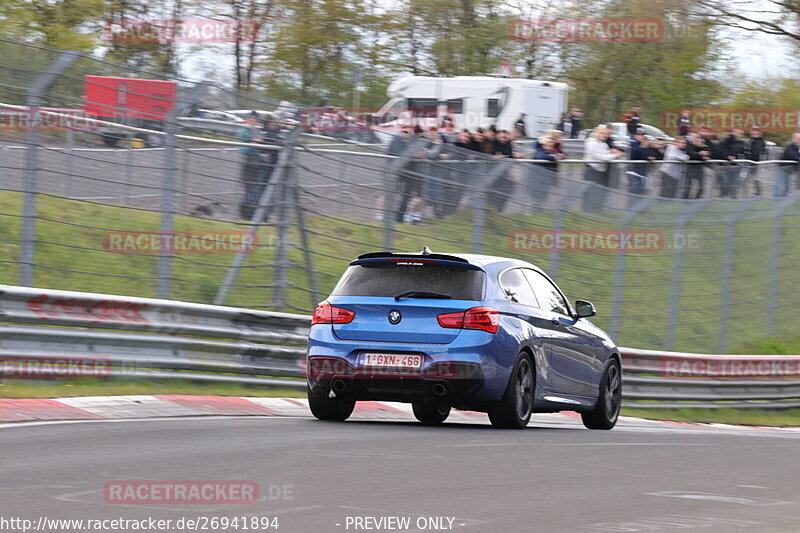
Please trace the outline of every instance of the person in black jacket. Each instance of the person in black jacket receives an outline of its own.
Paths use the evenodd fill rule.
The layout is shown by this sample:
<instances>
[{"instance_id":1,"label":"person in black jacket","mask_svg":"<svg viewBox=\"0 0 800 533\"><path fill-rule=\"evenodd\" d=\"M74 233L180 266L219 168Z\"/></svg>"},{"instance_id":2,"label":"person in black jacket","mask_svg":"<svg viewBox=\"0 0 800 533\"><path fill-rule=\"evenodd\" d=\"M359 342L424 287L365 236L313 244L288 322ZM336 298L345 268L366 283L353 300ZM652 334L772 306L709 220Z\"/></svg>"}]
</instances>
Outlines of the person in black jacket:
<instances>
[{"instance_id":1,"label":"person in black jacket","mask_svg":"<svg viewBox=\"0 0 800 533\"><path fill-rule=\"evenodd\" d=\"M734 128L718 145L720 159L726 159L730 161L721 177L720 190L720 198L736 198L738 195L738 184L741 170L741 166L733 160L745 159L745 145L743 137L743 130L739 128Z\"/></svg>"},{"instance_id":2,"label":"person in black jacket","mask_svg":"<svg viewBox=\"0 0 800 533\"><path fill-rule=\"evenodd\" d=\"M640 112L640 106L634 106L629 114L625 115L626 130L631 141L633 140L638 132L641 121Z\"/></svg>"},{"instance_id":3,"label":"person in black jacket","mask_svg":"<svg viewBox=\"0 0 800 533\"><path fill-rule=\"evenodd\" d=\"M630 169L627 173L628 179L628 191L632 194L646 194L648 188L648 175L652 167L652 163L663 158L663 154L652 145L649 137L643 135L637 137L637 142L632 146L630 158L633 161L643 161L640 163L635 163L631 164Z\"/></svg>"},{"instance_id":4,"label":"person in black jacket","mask_svg":"<svg viewBox=\"0 0 800 533\"><path fill-rule=\"evenodd\" d=\"M800 133L794 133L791 139L785 146L780 159L786 161L794 161L794 163L783 163L778 166L778 176L775 183L774 192L774 197L784 197L788 195L789 186L800 165Z\"/></svg>"},{"instance_id":5,"label":"person in black jacket","mask_svg":"<svg viewBox=\"0 0 800 533\"><path fill-rule=\"evenodd\" d=\"M767 145L763 135L763 130L759 125L753 125L750 130L750 137L745 142L745 158L754 162L762 161L767 159ZM755 195L761 196L761 184L758 178L759 169L759 165L749 165L747 179L753 182Z\"/></svg>"},{"instance_id":6,"label":"person in black jacket","mask_svg":"<svg viewBox=\"0 0 800 533\"><path fill-rule=\"evenodd\" d=\"M583 114L579 108L576 107L571 110L569 118L571 123L571 132L570 137L573 139L577 139L581 131Z\"/></svg>"},{"instance_id":7,"label":"person in black jacket","mask_svg":"<svg viewBox=\"0 0 800 533\"><path fill-rule=\"evenodd\" d=\"M691 163L687 165L686 176L686 180L684 186L683 198L688 200L691 196L692 183L697 182L697 188L693 198L697 199L701 197L704 189L704 175L705 165L698 163ZM711 154L710 147L705 142L704 138L698 132L690 132L686 137L688 142L686 149L690 161L706 161L710 159Z\"/></svg>"},{"instance_id":8,"label":"person in black jacket","mask_svg":"<svg viewBox=\"0 0 800 533\"><path fill-rule=\"evenodd\" d=\"M527 137L526 124L526 118L527 114L522 112L514 124L515 130L519 132L520 136Z\"/></svg>"}]
</instances>

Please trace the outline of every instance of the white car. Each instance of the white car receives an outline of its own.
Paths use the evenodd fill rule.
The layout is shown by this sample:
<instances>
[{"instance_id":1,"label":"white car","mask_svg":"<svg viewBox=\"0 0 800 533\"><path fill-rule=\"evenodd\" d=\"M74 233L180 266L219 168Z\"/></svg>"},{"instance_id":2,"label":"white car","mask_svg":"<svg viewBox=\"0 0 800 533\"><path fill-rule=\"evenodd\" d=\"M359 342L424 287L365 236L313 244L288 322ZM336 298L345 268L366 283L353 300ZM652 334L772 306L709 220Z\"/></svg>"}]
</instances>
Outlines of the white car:
<instances>
[{"instance_id":1,"label":"white car","mask_svg":"<svg viewBox=\"0 0 800 533\"><path fill-rule=\"evenodd\" d=\"M611 136L616 146L622 149L627 149L630 144L630 139L627 130L627 124L623 122L614 122L604 124L612 130ZM665 142L674 142L675 138L669 135L665 132L657 127L645 124L639 124L639 130L654 139L661 140Z\"/></svg>"}]
</instances>

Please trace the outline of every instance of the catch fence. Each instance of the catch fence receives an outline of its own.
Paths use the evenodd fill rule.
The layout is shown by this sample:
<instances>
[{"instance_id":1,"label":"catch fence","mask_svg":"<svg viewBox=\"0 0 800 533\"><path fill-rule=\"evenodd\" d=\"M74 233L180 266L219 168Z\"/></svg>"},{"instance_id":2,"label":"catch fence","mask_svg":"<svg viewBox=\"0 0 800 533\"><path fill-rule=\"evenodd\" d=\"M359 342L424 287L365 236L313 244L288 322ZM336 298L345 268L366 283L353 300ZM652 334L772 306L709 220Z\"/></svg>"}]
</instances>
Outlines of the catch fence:
<instances>
[{"instance_id":1,"label":"catch fence","mask_svg":"<svg viewBox=\"0 0 800 533\"><path fill-rule=\"evenodd\" d=\"M419 138L396 144L390 156L380 143L351 142L304 133L296 119L298 106L174 78L178 90L163 121L133 122L128 109L118 109L117 120L48 121L0 131L0 241L5 252L0 260L0 281L9 284L222 304L263 310L307 313L326 296L350 260L362 253L378 250L469 252L515 257L533 262L550 273L570 297L593 300L599 313L595 321L623 345L719 354L769 335L797 332L791 320L783 319L795 305L795 289L800 281L800 209L795 164L772 160L695 163L617 161L609 164L598 162L608 186L586 180L588 162L578 158L561 161L555 169L543 161L492 157ZM0 41L6 53L0 63L0 111L62 117L82 108L87 74L170 80L163 76L127 69L84 56L64 60L65 54ZM219 109L250 109L274 112L274 130L255 134L263 143L240 143L241 122L187 116L198 103ZM675 191L675 197L662 197L662 189ZM688 183L690 199L681 198Z\"/></svg>"}]
</instances>

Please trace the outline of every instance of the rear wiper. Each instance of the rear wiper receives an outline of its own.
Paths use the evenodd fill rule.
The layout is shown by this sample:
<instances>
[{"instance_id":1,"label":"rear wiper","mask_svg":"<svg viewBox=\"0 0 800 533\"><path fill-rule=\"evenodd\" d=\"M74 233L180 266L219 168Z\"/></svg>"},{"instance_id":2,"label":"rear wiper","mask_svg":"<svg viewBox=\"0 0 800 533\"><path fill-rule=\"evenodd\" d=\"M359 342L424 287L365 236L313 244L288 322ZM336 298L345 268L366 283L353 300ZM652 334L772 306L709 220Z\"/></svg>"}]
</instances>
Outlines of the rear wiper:
<instances>
[{"instance_id":1,"label":"rear wiper","mask_svg":"<svg viewBox=\"0 0 800 533\"><path fill-rule=\"evenodd\" d=\"M449 299L453 298L449 295L438 293L433 292L417 291L407 291L393 297L397 300L404 298L420 298L443 299Z\"/></svg>"}]
</instances>

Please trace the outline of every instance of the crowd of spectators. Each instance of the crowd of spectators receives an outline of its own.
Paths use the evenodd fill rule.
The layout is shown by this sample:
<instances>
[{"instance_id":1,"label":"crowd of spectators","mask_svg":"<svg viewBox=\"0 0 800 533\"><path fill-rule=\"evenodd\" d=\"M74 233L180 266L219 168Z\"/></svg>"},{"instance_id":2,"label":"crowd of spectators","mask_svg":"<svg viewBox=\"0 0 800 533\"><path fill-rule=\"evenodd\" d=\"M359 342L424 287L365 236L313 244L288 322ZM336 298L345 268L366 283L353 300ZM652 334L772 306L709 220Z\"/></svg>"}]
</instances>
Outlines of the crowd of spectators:
<instances>
[{"instance_id":1,"label":"crowd of spectators","mask_svg":"<svg viewBox=\"0 0 800 533\"><path fill-rule=\"evenodd\" d=\"M547 161L540 166L555 175L559 161L568 157L562 148L561 142L564 132L555 128L531 143L522 144L518 142L525 137L525 117L523 113L512 131L498 129L493 126L486 128L477 128L474 132L464 129L456 131L453 120L445 117L439 126L430 127L426 130L419 126L404 125L390 143L387 153L394 156L408 155L411 159L399 176L399 201L394 214L398 222L416 223L421 222L425 205L423 198L424 180L418 171L421 163L450 160L477 160L488 161L506 158L530 158ZM433 209L434 216L441 217L453 211L463 195L463 187L457 185L463 178L464 169L445 165L427 165L424 173L431 175L424 197ZM513 192L515 184L511 176L501 175L494 182L488 195L488 205L494 209L501 210ZM379 198L376 218L382 219L384 198ZM488 167L471 165L472 172L476 174L484 172ZM411 144L416 137L428 141L420 146Z\"/></svg>"},{"instance_id":2,"label":"crowd of spectators","mask_svg":"<svg viewBox=\"0 0 800 533\"><path fill-rule=\"evenodd\" d=\"M587 139L584 160L602 163L588 163L584 179L607 186L611 185L612 166L601 161L628 158L632 163L626 173L629 193L644 194L656 190L651 174L657 167L660 180L659 195L668 198L698 199L705 194L711 194L711 187L706 190L706 174L711 176L721 198L737 198L746 184L756 196L764 194L757 162L768 160L768 144L763 135L763 128L757 125L750 126L748 137L741 128L729 129L719 136L709 127L692 127L690 111L683 109L675 125L679 136L669 143L647 136L640 128L641 120L638 106L624 117L630 141L630 151L616 149L609 128L598 126ZM800 134L794 134L776 157L787 162L778 166L773 192L774 197L787 196L789 185L800 161Z\"/></svg>"},{"instance_id":3,"label":"crowd of spectators","mask_svg":"<svg viewBox=\"0 0 800 533\"><path fill-rule=\"evenodd\" d=\"M734 128L718 136L708 127L693 128L689 111L681 113L675 126L679 135L674 139L657 139L643 133L639 106L623 117L628 138L622 144L605 125L597 126L584 140L584 179L601 185L604 189L620 187L625 176L629 194L656 194L666 198L699 199L716 189L721 198L737 198L746 183L750 194L765 194L756 163L768 159L768 146L760 126L753 126L746 137L742 129ZM389 144L388 155L407 155L411 158L399 181L400 198L394 214L398 222L416 223L421 221L426 202L432 206L434 215L440 217L450 213L463 195L463 188L458 186L458 178L448 165L428 165L423 172L418 170L421 161L527 158L539 161L528 173L529 188L541 201L556 183L560 161L569 158L562 145L563 138L574 139L579 137L583 114L579 108L572 108L554 129L535 139L527 139L526 115L521 113L510 132L493 127L457 130L453 119L446 116L437 126L427 127L405 125ZM501 175L490 189L488 201L491 207L501 210L514 188L514 180ZM783 163L778 166L772 195L779 197L788 195L797 163ZM793 136L780 153L780 160L800 162L800 133ZM406 154L414 138L424 138L426 142ZM424 176L427 172L433 178L423 191ZM605 191L593 200L602 204ZM627 161L626 165L611 165L611 161ZM378 217L383 217L380 206Z\"/></svg>"}]
</instances>

